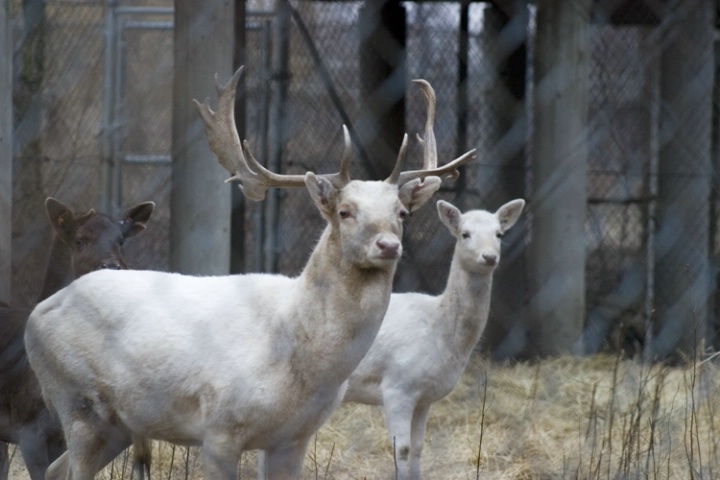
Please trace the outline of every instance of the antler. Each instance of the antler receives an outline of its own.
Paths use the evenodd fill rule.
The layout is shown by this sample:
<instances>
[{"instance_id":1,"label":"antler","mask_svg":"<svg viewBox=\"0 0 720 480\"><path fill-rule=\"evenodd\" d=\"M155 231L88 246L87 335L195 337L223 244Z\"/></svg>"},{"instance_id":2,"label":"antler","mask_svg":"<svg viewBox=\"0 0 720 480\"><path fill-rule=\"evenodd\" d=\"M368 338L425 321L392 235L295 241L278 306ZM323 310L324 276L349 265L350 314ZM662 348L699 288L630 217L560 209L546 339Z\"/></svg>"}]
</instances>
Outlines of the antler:
<instances>
[{"instance_id":1,"label":"antler","mask_svg":"<svg viewBox=\"0 0 720 480\"><path fill-rule=\"evenodd\" d=\"M402 184L416 178L423 178L427 176L433 176L446 177L454 179L459 176L458 168L475 158L475 148L469 151L442 167L437 166L438 159L436 139L434 133L434 127L436 107L436 97L435 92L431 85L425 79L418 79L412 81L419 85L427 104L427 116L425 126L425 136L424 140L418 133L417 138L423 147L423 166L421 170L401 172L402 167L398 167L401 161L400 156L404 157L405 139L401 148L401 153L392 175L387 181L394 183Z\"/></svg>"},{"instance_id":2,"label":"antler","mask_svg":"<svg viewBox=\"0 0 720 480\"><path fill-rule=\"evenodd\" d=\"M217 155L219 163L232 175L225 182L238 181L246 197L252 200L263 200L267 190L274 187L285 188L305 186L305 175L287 175L274 173L263 166L252 155L247 141L241 143L237 132L234 115L235 95L238 83L244 69L240 66L225 86L220 84L216 75L215 80L218 97L217 112L213 111L207 98L203 103L193 100L205 124L205 130L211 150ZM420 86L428 104L428 115L425 131L425 139L418 137L423 146L424 152L423 169L403 172L407 146L407 135L404 137L393 172L386 181L401 185L413 179L431 176L459 176L457 168L467 163L474 158L475 149L466 153L442 167L437 168L437 149L433 129L435 117L435 92L426 80L415 80ZM337 173L320 175L328 180L337 188L341 188L350 181L349 164L351 153L351 142L348 130L343 124L344 152L341 161L340 169Z\"/></svg>"},{"instance_id":3,"label":"antler","mask_svg":"<svg viewBox=\"0 0 720 480\"><path fill-rule=\"evenodd\" d=\"M423 147L423 169L432 169L437 168L437 146L434 131L434 127L436 108L436 96L433 88L430 83L423 79L417 79L412 82L419 85L427 104L427 116L425 126L425 141L418 133L416 136L418 140Z\"/></svg>"},{"instance_id":4,"label":"antler","mask_svg":"<svg viewBox=\"0 0 720 480\"><path fill-rule=\"evenodd\" d=\"M247 198L258 201L264 199L266 191L273 187L285 188L305 186L305 175L286 175L274 173L263 166L252 155L247 140L241 145L236 126L234 115L235 94L243 69L242 65L234 74L226 85L221 85L216 74L215 79L218 101L217 112L213 111L207 98L203 103L193 100L205 124L205 130L211 150L217 155L219 163L232 175L225 182L239 181L241 189ZM344 125L345 149L339 173L322 175L339 188L350 181L349 169L350 149L350 136Z\"/></svg>"}]
</instances>

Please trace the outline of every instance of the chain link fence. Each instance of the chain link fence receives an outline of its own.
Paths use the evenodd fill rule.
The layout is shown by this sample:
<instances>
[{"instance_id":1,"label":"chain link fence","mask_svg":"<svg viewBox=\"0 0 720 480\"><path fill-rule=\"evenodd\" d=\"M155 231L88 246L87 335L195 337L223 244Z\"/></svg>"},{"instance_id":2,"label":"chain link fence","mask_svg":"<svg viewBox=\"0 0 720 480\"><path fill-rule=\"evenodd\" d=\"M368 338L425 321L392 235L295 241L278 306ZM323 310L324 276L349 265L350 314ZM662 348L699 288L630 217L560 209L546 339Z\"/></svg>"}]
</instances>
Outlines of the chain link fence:
<instances>
[{"instance_id":1,"label":"chain link fence","mask_svg":"<svg viewBox=\"0 0 720 480\"><path fill-rule=\"evenodd\" d=\"M43 199L50 194L78 209L99 208L110 193L122 207L150 199L158 204L147 232L128 242L126 256L134 268L168 269L172 65L172 1L46 0L42 27L33 29L20 0L13 1L15 24L17 154L15 166L13 237L13 301L31 306L38 294L51 235L43 210ZM596 19L591 29L590 154L588 166L586 351L641 348L645 328L655 309L653 251L660 131L660 49L667 38L650 9L638 9L627 24L610 24L609 19ZM466 167L460 181L445 185L438 196L463 208L495 209L512 198L501 179L513 174L532 211L530 136L523 123L532 109L530 93L518 97L498 88L497 58L514 52L521 37L489 35L490 7L484 3L403 3L407 17L407 74L405 130L412 135L423 130L425 101L409 79L424 78L434 86L438 100L436 132L440 162L446 162L473 146L479 149L478 160ZM342 123L359 121L362 113L361 66L357 26L363 1L325 2L293 1L287 70L278 67L274 4L253 0L247 3L246 134L258 159L268 159L278 122L283 122L286 135L280 167L283 173L335 171L342 149ZM245 268L249 271L273 266L291 276L300 272L324 224L305 191L276 191L277 211L263 204L246 204ZM444 285L454 241L438 221L434 207L428 206L415 213L406 226L405 253L398 272L397 289L439 293ZM505 324L496 335L506 336L518 319L504 318L517 310L512 302L527 302L525 286L504 283L498 277L490 323ZM532 239L527 219L512 241L514 264L502 262L500 275L523 276L524 245ZM284 117L276 118L270 89L274 82L288 82ZM120 183L111 189L103 176L103 164L120 161ZM372 177L362 160L354 162L354 177ZM717 258L718 243L714 217L711 226L712 258ZM419 162L420 149L413 139L408 155L412 162ZM519 158L512 165L498 159L510 151ZM717 216L717 188L712 188L711 206ZM532 18L517 30L532 33ZM692 220L707 225L708 219L699 216ZM506 132L498 143L498 128Z\"/></svg>"},{"instance_id":2,"label":"chain link fence","mask_svg":"<svg viewBox=\"0 0 720 480\"><path fill-rule=\"evenodd\" d=\"M43 10L42 2L19 2L13 2L16 46L14 68L14 103L15 143L13 205L13 304L32 305L39 294L51 239L49 226L44 210L44 197L52 195L80 210L86 211L99 205L101 184L98 174L101 157L101 136L103 93L104 6L97 2L48 2Z\"/></svg>"},{"instance_id":3,"label":"chain link fence","mask_svg":"<svg viewBox=\"0 0 720 480\"><path fill-rule=\"evenodd\" d=\"M657 185L651 181L657 174L657 151L653 152L659 116L659 52L651 53L658 40L657 33L652 27L614 26L599 25L594 31L591 82L590 143L587 241L588 251L587 268L588 348L595 350L601 347L597 342L610 341L618 348L637 349L633 342L641 342L652 304L648 302L652 260L648 249L653 203L657 194Z\"/></svg>"}]
</instances>

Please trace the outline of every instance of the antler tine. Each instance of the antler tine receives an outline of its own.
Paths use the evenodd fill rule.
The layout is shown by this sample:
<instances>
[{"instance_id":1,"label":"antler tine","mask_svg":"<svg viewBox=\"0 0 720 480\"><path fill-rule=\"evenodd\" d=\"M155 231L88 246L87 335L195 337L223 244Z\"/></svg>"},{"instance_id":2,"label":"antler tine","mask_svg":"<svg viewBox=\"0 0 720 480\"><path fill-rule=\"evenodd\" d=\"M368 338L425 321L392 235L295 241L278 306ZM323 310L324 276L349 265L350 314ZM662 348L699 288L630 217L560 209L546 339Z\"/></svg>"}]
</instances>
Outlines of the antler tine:
<instances>
[{"instance_id":1,"label":"antler tine","mask_svg":"<svg viewBox=\"0 0 720 480\"><path fill-rule=\"evenodd\" d=\"M235 126L233 109L228 107L234 103L234 96L242 71L242 66L235 73L228 83L224 86L219 83L217 73L215 77L215 85L218 95L218 112L213 111L207 98L202 104L195 99L193 101L205 125L205 130L211 149L216 153L219 163L235 177L240 172L247 169L247 165L242 155L242 150Z\"/></svg>"},{"instance_id":2,"label":"antler tine","mask_svg":"<svg viewBox=\"0 0 720 480\"><path fill-rule=\"evenodd\" d=\"M248 140L243 140L243 150L249 165L255 175L257 179L262 179L263 197L264 199L264 192L271 187L300 187L305 186L305 176L297 174L278 174L267 169L256 160L250 149ZM232 180L233 179L229 179L225 182Z\"/></svg>"},{"instance_id":3,"label":"antler tine","mask_svg":"<svg viewBox=\"0 0 720 480\"><path fill-rule=\"evenodd\" d=\"M390 176L385 181L392 184L397 184L400 177L402 169L404 168L406 156L408 136L409 135L405 134L402 142L394 168Z\"/></svg>"},{"instance_id":4,"label":"antler tine","mask_svg":"<svg viewBox=\"0 0 720 480\"><path fill-rule=\"evenodd\" d=\"M216 74L215 79L218 101L217 112L213 111L207 98L203 103L193 100L205 124L205 130L211 150L217 155L220 164L233 175L226 182L236 181L240 182L240 187L246 197L252 200L264 200L266 190L272 187L300 187L305 185L303 175L281 175L271 172L263 167L253 158L250 166L244 154L237 132L234 115L235 94L243 69L242 65L234 74L226 85L221 85ZM244 153L250 153L246 144Z\"/></svg>"},{"instance_id":5,"label":"antler tine","mask_svg":"<svg viewBox=\"0 0 720 480\"><path fill-rule=\"evenodd\" d=\"M475 158L476 149L472 149L445 165L434 169L428 169L400 172L397 184L401 185L416 178L423 178L429 176L433 176L457 178L459 174L457 170L459 167L468 163Z\"/></svg>"},{"instance_id":6,"label":"antler tine","mask_svg":"<svg viewBox=\"0 0 720 480\"><path fill-rule=\"evenodd\" d=\"M427 116L425 126L425 140L418 133L417 138L423 147L423 169L432 169L437 168L438 155L437 154L437 146L434 131L434 125L436 113L436 95L434 90L430 83L423 79L417 79L412 82L419 85L427 104Z\"/></svg>"},{"instance_id":7,"label":"antler tine","mask_svg":"<svg viewBox=\"0 0 720 480\"><path fill-rule=\"evenodd\" d=\"M347 126L343 124L344 149L343 156L341 162L339 174L341 181L345 184L349 183L351 179L350 174L350 165L352 146L350 134Z\"/></svg>"},{"instance_id":8,"label":"antler tine","mask_svg":"<svg viewBox=\"0 0 720 480\"><path fill-rule=\"evenodd\" d=\"M350 170L350 165L352 145L349 131L345 124L343 125L344 149L339 172L332 174L320 175L331 181L337 188L341 188L351 181Z\"/></svg>"}]
</instances>

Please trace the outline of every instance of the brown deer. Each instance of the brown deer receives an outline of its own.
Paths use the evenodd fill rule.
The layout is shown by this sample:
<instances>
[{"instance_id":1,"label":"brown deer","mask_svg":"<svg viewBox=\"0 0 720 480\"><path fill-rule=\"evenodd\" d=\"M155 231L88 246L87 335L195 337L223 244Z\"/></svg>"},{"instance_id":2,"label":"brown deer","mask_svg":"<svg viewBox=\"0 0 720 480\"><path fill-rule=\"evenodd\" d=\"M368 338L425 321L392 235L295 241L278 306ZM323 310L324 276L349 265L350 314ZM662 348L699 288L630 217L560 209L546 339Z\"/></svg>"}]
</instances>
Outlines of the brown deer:
<instances>
[{"instance_id":1,"label":"brown deer","mask_svg":"<svg viewBox=\"0 0 720 480\"><path fill-rule=\"evenodd\" d=\"M30 310L12 307L4 303L0 303L0 424L0 480L7 480L9 469L8 443L18 445L32 480L43 480L47 466L66 450L63 434L59 421L48 411L42 397L40 386L28 363L23 337ZM126 210L118 220L91 210L83 215L76 215L63 203L53 198L48 198L45 203L48 217L54 231L54 237L48 260L40 301L46 299L76 279L92 271L100 269L127 269L122 253L122 246L125 240L143 231L154 209L154 202L144 202Z\"/></svg>"}]
</instances>

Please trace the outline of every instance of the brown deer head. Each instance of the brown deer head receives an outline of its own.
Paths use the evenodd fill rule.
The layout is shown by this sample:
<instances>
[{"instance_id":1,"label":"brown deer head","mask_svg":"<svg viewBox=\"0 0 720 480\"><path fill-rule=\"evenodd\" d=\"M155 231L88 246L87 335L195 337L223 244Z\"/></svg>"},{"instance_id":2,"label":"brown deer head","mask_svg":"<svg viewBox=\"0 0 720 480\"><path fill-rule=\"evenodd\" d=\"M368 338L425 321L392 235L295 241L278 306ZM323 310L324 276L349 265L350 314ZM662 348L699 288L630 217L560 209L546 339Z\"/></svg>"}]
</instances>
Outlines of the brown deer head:
<instances>
[{"instance_id":1,"label":"brown deer head","mask_svg":"<svg viewBox=\"0 0 720 480\"><path fill-rule=\"evenodd\" d=\"M68 284L74 279L98 269L127 269L122 251L122 247L126 239L143 231L155 207L154 202L144 202L125 210L118 219L91 210L84 214L76 215L65 204L49 196L45 202L48 218L56 235L50 253L43 289L39 300L43 300Z\"/></svg>"}]
</instances>

